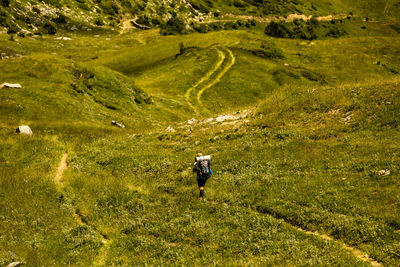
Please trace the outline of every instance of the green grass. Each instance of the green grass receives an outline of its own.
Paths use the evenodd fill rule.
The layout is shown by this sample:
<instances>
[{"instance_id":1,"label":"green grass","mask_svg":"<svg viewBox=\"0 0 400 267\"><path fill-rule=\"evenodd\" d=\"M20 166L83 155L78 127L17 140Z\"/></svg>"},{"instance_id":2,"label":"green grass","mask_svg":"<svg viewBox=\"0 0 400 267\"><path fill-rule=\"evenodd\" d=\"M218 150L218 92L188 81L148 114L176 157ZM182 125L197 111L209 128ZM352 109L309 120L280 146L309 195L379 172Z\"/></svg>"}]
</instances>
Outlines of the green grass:
<instances>
[{"instance_id":1,"label":"green grass","mask_svg":"<svg viewBox=\"0 0 400 267\"><path fill-rule=\"evenodd\" d=\"M141 31L125 34L102 33L99 37L70 33L71 41L57 40L50 36L18 38L17 42L9 41L5 34L0 35L0 50L11 54L20 53L26 57L0 60L0 82L21 83L22 89L0 89L0 266L7 265L13 258L29 265L205 265L343 265L360 266L367 265L337 243L298 231L291 225L325 234L368 253L371 257L389 266L399 266L399 243L400 207L398 174L399 168L399 58L398 34L387 25L372 22L364 32L355 21L348 29L349 35L343 38L308 41L271 38L265 35L262 27L246 31L226 31L176 36L160 36L157 30ZM211 82L229 63L229 48L235 58L235 63L214 86L205 91L201 99L210 114L196 115L185 98L185 92L215 66L218 56L216 48L227 54L220 70L210 76ZM195 175L191 171L193 157L198 151L212 155L214 175L206 185L207 202L198 202ZM248 108L254 112L246 119L231 125L222 123L189 125L183 122L193 117L199 119L235 111ZM61 185L53 182L57 167L65 151L69 156ZM16 126L30 124L34 134L30 137L15 134ZM126 129L111 126L111 120L124 122ZM383 169L391 170L389 176L380 176L378 172ZM187 48L178 56L180 41ZM174 134L163 131L170 125L175 129ZM75 220L74 213L78 213L84 225ZM191 96L195 96L202 88L196 88ZM102 244L102 237L109 241Z\"/></svg>"}]
</instances>

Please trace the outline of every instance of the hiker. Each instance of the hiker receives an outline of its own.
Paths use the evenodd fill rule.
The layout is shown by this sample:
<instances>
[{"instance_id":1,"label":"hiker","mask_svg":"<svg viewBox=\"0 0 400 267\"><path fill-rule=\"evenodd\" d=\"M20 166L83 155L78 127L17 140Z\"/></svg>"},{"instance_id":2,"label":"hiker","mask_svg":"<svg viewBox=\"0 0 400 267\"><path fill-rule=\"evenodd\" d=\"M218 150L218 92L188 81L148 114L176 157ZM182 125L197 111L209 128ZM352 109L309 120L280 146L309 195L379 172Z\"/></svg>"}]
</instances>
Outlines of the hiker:
<instances>
[{"instance_id":1,"label":"hiker","mask_svg":"<svg viewBox=\"0 0 400 267\"><path fill-rule=\"evenodd\" d=\"M193 168L193 172L197 172L197 182L199 187L200 193L200 197L203 201L204 199L204 187L206 183L206 182L212 174L211 165L210 166L211 157L209 156L203 156L202 153L198 153L196 157L195 158L195 162Z\"/></svg>"}]
</instances>

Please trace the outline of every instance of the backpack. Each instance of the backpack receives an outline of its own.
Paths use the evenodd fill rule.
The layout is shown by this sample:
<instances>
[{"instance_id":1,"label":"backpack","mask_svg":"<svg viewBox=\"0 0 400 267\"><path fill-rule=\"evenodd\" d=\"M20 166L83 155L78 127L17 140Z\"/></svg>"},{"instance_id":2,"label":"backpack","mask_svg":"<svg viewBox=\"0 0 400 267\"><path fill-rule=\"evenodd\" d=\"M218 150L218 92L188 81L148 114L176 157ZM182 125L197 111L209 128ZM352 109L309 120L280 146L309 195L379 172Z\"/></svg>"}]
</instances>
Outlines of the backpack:
<instances>
[{"instance_id":1,"label":"backpack","mask_svg":"<svg viewBox=\"0 0 400 267\"><path fill-rule=\"evenodd\" d=\"M211 172L208 161L206 160L202 160L204 161L199 162L199 166L201 174L203 177L207 177L208 178L210 176Z\"/></svg>"}]
</instances>

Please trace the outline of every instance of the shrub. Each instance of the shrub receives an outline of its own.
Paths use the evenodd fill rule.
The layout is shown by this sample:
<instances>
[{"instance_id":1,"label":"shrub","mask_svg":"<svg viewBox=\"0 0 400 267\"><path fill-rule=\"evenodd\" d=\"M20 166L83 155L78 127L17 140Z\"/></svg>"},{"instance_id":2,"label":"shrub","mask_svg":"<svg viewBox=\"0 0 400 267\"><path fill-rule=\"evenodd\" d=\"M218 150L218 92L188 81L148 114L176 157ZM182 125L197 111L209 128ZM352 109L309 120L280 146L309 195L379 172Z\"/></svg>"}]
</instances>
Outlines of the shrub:
<instances>
[{"instance_id":1,"label":"shrub","mask_svg":"<svg viewBox=\"0 0 400 267\"><path fill-rule=\"evenodd\" d=\"M103 20L100 18L96 18L94 22L97 26L103 26L104 24Z\"/></svg>"},{"instance_id":2,"label":"shrub","mask_svg":"<svg viewBox=\"0 0 400 267\"><path fill-rule=\"evenodd\" d=\"M49 34L52 35L56 34L57 30L55 25L51 23L47 22L49 23L45 23L43 27L44 32Z\"/></svg>"},{"instance_id":3,"label":"shrub","mask_svg":"<svg viewBox=\"0 0 400 267\"><path fill-rule=\"evenodd\" d=\"M265 34L273 37L284 38L295 38L309 40L318 39L317 31L321 37L329 37L338 38L347 35L347 33L339 24L343 23L336 23L335 19L333 24L332 21L328 22L320 23L316 18L312 18L306 22L303 20L297 19L292 22L286 22L282 21L276 22L272 22L266 26L265 30Z\"/></svg>"},{"instance_id":4,"label":"shrub","mask_svg":"<svg viewBox=\"0 0 400 267\"><path fill-rule=\"evenodd\" d=\"M185 33L185 23L182 19L178 17L176 13L173 13L171 18L163 25L161 27L161 33L164 35L181 34Z\"/></svg>"},{"instance_id":5,"label":"shrub","mask_svg":"<svg viewBox=\"0 0 400 267\"><path fill-rule=\"evenodd\" d=\"M275 22L273 21L267 25L265 29L265 34L273 37L284 38L289 38L290 36L291 31L286 22Z\"/></svg>"},{"instance_id":6,"label":"shrub","mask_svg":"<svg viewBox=\"0 0 400 267\"><path fill-rule=\"evenodd\" d=\"M40 14L41 13L39 8L35 6L32 8L32 11L38 14Z\"/></svg>"},{"instance_id":7,"label":"shrub","mask_svg":"<svg viewBox=\"0 0 400 267\"><path fill-rule=\"evenodd\" d=\"M10 3L10 1L8 0L1 0L1 2L0 2L3 7L9 7Z\"/></svg>"},{"instance_id":8,"label":"shrub","mask_svg":"<svg viewBox=\"0 0 400 267\"><path fill-rule=\"evenodd\" d=\"M67 23L67 18L64 14L60 13L57 13L57 17L52 20L56 23L64 24Z\"/></svg>"}]
</instances>

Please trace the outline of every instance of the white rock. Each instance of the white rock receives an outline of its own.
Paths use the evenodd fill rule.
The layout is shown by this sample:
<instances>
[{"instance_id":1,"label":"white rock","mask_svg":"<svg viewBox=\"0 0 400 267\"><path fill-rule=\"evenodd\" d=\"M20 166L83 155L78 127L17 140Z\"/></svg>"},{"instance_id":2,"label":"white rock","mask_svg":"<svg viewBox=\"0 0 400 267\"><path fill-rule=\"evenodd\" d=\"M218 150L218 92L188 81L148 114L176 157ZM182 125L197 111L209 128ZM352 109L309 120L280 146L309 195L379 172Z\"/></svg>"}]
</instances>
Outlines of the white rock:
<instances>
[{"instance_id":1,"label":"white rock","mask_svg":"<svg viewBox=\"0 0 400 267\"><path fill-rule=\"evenodd\" d=\"M193 124L196 120L193 118L187 121L188 124Z\"/></svg>"},{"instance_id":2,"label":"white rock","mask_svg":"<svg viewBox=\"0 0 400 267\"><path fill-rule=\"evenodd\" d=\"M4 83L0 85L0 88L21 88L23 87L19 84L12 84L8 83Z\"/></svg>"},{"instance_id":3,"label":"white rock","mask_svg":"<svg viewBox=\"0 0 400 267\"><path fill-rule=\"evenodd\" d=\"M123 128L125 128L125 125L122 124L115 121L112 121L111 124L118 127Z\"/></svg>"},{"instance_id":4,"label":"white rock","mask_svg":"<svg viewBox=\"0 0 400 267\"><path fill-rule=\"evenodd\" d=\"M222 122L226 120L234 120L239 119L235 116L229 115L220 115L222 116L218 116L216 119L217 122Z\"/></svg>"},{"instance_id":5,"label":"white rock","mask_svg":"<svg viewBox=\"0 0 400 267\"><path fill-rule=\"evenodd\" d=\"M72 38L66 37L57 37L54 39L59 40L72 40Z\"/></svg>"},{"instance_id":6,"label":"white rock","mask_svg":"<svg viewBox=\"0 0 400 267\"><path fill-rule=\"evenodd\" d=\"M17 133L23 134L32 135L32 131L29 126L19 126L16 130Z\"/></svg>"},{"instance_id":7,"label":"white rock","mask_svg":"<svg viewBox=\"0 0 400 267\"><path fill-rule=\"evenodd\" d=\"M387 170L379 170L378 174L381 176L385 176L390 175L390 170L389 170L385 169Z\"/></svg>"},{"instance_id":8,"label":"white rock","mask_svg":"<svg viewBox=\"0 0 400 267\"><path fill-rule=\"evenodd\" d=\"M176 130L170 126L169 125L165 131L168 132L172 133L176 132Z\"/></svg>"},{"instance_id":9,"label":"white rock","mask_svg":"<svg viewBox=\"0 0 400 267\"><path fill-rule=\"evenodd\" d=\"M24 264L21 262L13 262L9 264L8 263L7 267L14 267Z\"/></svg>"}]
</instances>

